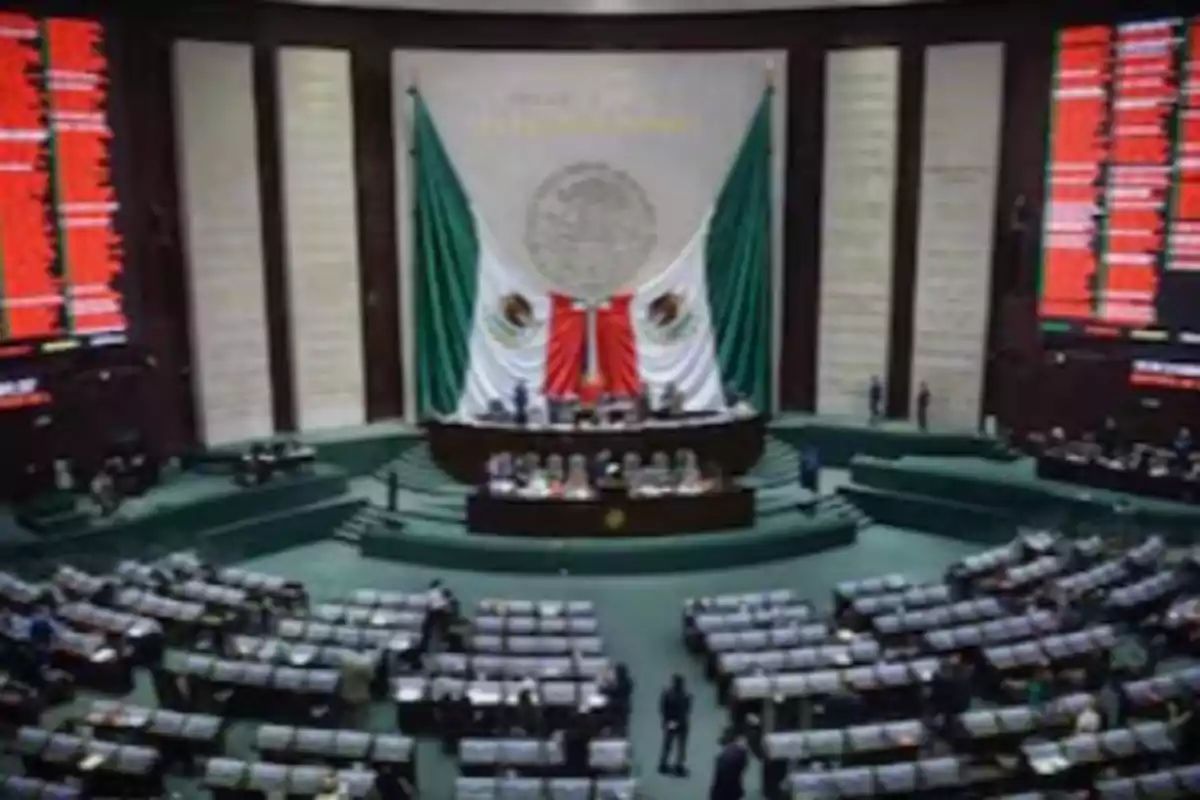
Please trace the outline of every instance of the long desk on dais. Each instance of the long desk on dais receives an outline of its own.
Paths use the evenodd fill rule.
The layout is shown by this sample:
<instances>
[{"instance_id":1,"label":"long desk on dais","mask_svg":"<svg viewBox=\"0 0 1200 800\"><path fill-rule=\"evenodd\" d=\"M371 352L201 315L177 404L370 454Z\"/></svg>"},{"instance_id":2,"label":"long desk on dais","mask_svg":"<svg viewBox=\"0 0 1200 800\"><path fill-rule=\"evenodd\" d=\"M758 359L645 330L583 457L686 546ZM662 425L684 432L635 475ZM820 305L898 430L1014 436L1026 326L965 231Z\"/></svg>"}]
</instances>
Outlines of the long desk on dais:
<instances>
[{"instance_id":1,"label":"long desk on dais","mask_svg":"<svg viewBox=\"0 0 1200 800\"><path fill-rule=\"evenodd\" d=\"M474 533L515 536L565 538L611 537L643 537L725 530L752 526L755 516L754 490L743 487L730 487L725 489L693 495L675 494L646 497L631 497L624 492L603 492L589 500L573 500L551 497L533 498L516 495L496 495L480 490L467 499L467 528Z\"/></svg>"},{"instance_id":2,"label":"long desk on dais","mask_svg":"<svg viewBox=\"0 0 1200 800\"><path fill-rule=\"evenodd\" d=\"M520 427L512 424L436 420L426 424L427 439L435 462L457 480L474 485L483 479L487 462L493 454L507 452L518 454L533 452L540 456L581 454L589 458L608 450L618 461L625 453L636 452L646 461L656 452L674 453L682 448L695 452L702 466L715 462L726 475L741 475L756 464L763 453L766 421L762 415L714 414L688 416L677 420L656 420L629 426L592 426L544 425Z\"/></svg>"}]
</instances>

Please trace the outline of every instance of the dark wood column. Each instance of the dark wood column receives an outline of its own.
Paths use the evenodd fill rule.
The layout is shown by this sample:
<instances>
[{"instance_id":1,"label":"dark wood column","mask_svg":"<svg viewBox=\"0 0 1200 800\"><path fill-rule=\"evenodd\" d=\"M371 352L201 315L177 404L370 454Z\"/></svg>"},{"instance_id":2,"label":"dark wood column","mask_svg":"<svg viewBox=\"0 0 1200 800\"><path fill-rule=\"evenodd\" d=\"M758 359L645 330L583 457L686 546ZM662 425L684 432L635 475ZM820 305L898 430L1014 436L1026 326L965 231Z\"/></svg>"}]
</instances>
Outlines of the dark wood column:
<instances>
[{"instance_id":1,"label":"dark wood column","mask_svg":"<svg viewBox=\"0 0 1200 800\"><path fill-rule=\"evenodd\" d=\"M393 130L393 101L391 49L385 46L370 45L356 48L352 54L352 80L362 329L368 421L400 417L403 412L403 377L399 319L402 300L399 296L395 138L404 134Z\"/></svg>"},{"instance_id":2,"label":"dark wood column","mask_svg":"<svg viewBox=\"0 0 1200 800\"><path fill-rule=\"evenodd\" d=\"M279 141L279 114L277 51L273 45L257 42L254 49L254 91L263 256L264 282L274 423L277 432L291 432L296 430L296 414L290 333L285 238L286 234L285 219L286 210L282 185L282 153Z\"/></svg>"},{"instance_id":3,"label":"dark wood column","mask_svg":"<svg viewBox=\"0 0 1200 800\"><path fill-rule=\"evenodd\" d=\"M896 200L894 208L892 298L887 378L886 410L889 417L906 418L909 413L915 295L917 266L924 99L924 45L907 43L901 50L900 61L897 146Z\"/></svg>"},{"instance_id":4,"label":"dark wood column","mask_svg":"<svg viewBox=\"0 0 1200 800\"><path fill-rule=\"evenodd\" d=\"M825 50L808 47L788 52L787 129L784 178L785 196L783 211L783 315L781 353L778 378L781 410L811 411L815 409L820 293L821 204L823 173L825 94Z\"/></svg>"}]
</instances>

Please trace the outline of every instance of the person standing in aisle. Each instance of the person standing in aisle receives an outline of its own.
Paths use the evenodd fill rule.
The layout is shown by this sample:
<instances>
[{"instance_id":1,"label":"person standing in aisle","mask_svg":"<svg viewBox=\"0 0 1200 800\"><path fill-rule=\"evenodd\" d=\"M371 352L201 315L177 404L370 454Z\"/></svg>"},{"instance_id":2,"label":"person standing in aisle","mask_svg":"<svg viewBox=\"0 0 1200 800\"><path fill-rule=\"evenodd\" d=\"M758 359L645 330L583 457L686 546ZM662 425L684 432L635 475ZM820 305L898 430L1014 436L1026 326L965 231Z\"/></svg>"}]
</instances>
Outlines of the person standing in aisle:
<instances>
[{"instance_id":1,"label":"person standing in aisle","mask_svg":"<svg viewBox=\"0 0 1200 800\"><path fill-rule=\"evenodd\" d=\"M743 776L749 761L749 756L745 743L735 730L731 728L725 731L721 740L721 749L715 760L712 782L710 788L709 800L741 800L745 796Z\"/></svg>"},{"instance_id":2,"label":"person standing in aisle","mask_svg":"<svg viewBox=\"0 0 1200 800\"><path fill-rule=\"evenodd\" d=\"M662 732L662 743L659 762L659 773L685 777L688 773L686 762L686 752L692 706L692 696L687 690L683 677L676 673L672 678L671 684L661 694L659 707ZM674 750L674 763L670 765L672 750Z\"/></svg>"}]
</instances>

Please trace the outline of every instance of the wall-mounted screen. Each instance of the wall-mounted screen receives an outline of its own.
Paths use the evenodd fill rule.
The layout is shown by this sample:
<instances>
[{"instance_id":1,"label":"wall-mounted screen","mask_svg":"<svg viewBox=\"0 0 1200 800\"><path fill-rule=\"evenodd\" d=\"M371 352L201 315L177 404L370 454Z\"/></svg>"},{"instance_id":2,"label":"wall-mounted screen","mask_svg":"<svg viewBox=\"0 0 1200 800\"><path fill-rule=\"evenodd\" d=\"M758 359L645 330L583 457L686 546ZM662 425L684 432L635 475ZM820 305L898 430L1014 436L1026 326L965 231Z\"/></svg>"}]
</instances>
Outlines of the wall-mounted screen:
<instances>
[{"instance_id":1,"label":"wall-mounted screen","mask_svg":"<svg viewBox=\"0 0 1200 800\"><path fill-rule=\"evenodd\" d=\"M1200 393L1200 364L1192 362L1181 362L1138 359L1132 362L1130 373L1130 382L1133 386L1145 389L1160 389L1183 390Z\"/></svg>"},{"instance_id":2,"label":"wall-mounted screen","mask_svg":"<svg viewBox=\"0 0 1200 800\"><path fill-rule=\"evenodd\" d=\"M1200 345L1200 19L1166 19L1133 24L1071 28L1058 33L1053 72L1039 292L1041 328L1044 332L1149 344Z\"/></svg>"},{"instance_id":3,"label":"wall-mounted screen","mask_svg":"<svg viewBox=\"0 0 1200 800\"><path fill-rule=\"evenodd\" d=\"M0 359L20 358L78 348L124 343L128 327L122 278L123 248L116 220L118 204L110 155L109 80L103 27L95 20L43 18L17 13L0 13Z\"/></svg>"}]
</instances>

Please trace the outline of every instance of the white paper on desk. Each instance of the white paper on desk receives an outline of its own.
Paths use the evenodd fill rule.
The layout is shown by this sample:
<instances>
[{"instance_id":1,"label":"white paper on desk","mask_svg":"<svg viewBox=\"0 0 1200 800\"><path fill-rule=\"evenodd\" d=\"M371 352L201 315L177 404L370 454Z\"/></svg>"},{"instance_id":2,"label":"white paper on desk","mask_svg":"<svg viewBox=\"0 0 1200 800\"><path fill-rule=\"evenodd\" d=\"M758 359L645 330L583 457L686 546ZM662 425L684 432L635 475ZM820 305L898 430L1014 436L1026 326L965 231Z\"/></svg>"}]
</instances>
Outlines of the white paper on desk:
<instances>
[{"instance_id":1,"label":"white paper on desk","mask_svg":"<svg viewBox=\"0 0 1200 800\"><path fill-rule=\"evenodd\" d=\"M128 724L135 727L140 727L144 726L149 722L151 715L150 710L138 708L140 709L125 711L125 718Z\"/></svg>"},{"instance_id":2,"label":"white paper on desk","mask_svg":"<svg viewBox=\"0 0 1200 800\"><path fill-rule=\"evenodd\" d=\"M95 753L93 753L86 756L80 763L79 768L84 771L92 771L101 765L105 760L105 756Z\"/></svg>"},{"instance_id":3,"label":"white paper on desk","mask_svg":"<svg viewBox=\"0 0 1200 800\"><path fill-rule=\"evenodd\" d=\"M1040 775L1051 775L1064 771L1071 763L1061 755L1054 755L1047 757L1034 759L1031 765L1034 771Z\"/></svg>"}]
</instances>

